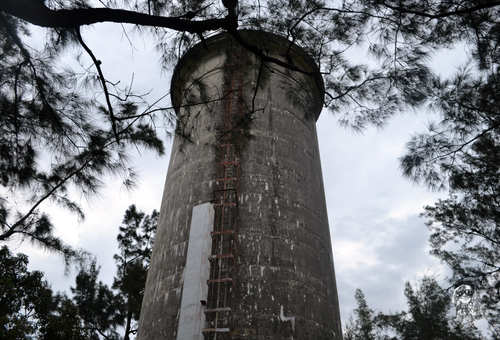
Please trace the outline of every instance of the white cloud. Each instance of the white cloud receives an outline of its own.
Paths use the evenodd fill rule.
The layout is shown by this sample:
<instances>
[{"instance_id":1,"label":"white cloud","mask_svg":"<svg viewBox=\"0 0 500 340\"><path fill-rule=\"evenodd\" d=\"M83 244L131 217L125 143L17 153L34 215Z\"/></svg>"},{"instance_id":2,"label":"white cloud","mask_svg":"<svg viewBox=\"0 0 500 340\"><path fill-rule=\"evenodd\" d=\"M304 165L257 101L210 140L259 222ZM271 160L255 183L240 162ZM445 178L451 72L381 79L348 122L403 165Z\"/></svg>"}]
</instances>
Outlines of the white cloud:
<instances>
[{"instance_id":1,"label":"white cloud","mask_svg":"<svg viewBox=\"0 0 500 340\"><path fill-rule=\"evenodd\" d=\"M340 273L347 271L362 270L367 267L370 267L378 265L377 255L372 246L361 241L340 240L335 242L334 255L337 273L337 275L341 275Z\"/></svg>"}]
</instances>

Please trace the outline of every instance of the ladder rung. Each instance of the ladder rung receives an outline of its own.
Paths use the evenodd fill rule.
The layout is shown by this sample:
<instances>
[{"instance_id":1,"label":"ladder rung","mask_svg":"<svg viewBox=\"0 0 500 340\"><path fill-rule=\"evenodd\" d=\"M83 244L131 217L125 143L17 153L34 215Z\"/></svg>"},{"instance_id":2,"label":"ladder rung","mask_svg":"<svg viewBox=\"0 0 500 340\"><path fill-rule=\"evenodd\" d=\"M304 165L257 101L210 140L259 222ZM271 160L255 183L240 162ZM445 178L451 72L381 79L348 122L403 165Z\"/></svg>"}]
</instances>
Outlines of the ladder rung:
<instances>
[{"instance_id":1,"label":"ladder rung","mask_svg":"<svg viewBox=\"0 0 500 340\"><path fill-rule=\"evenodd\" d=\"M210 256L210 259L225 258L234 258L234 255L232 253L229 253L225 254L215 254Z\"/></svg>"},{"instance_id":2,"label":"ladder rung","mask_svg":"<svg viewBox=\"0 0 500 340\"><path fill-rule=\"evenodd\" d=\"M234 191L235 193L237 192L236 188L227 188L223 189L215 189L214 192L215 193L223 192L228 191ZM216 181L222 181L222 179L218 180ZM228 176L227 178L229 178Z\"/></svg>"},{"instance_id":3,"label":"ladder rung","mask_svg":"<svg viewBox=\"0 0 500 340\"><path fill-rule=\"evenodd\" d=\"M207 333L222 332L228 332L231 330L228 328L206 328L202 330L203 333Z\"/></svg>"},{"instance_id":4,"label":"ladder rung","mask_svg":"<svg viewBox=\"0 0 500 340\"><path fill-rule=\"evenodd\" d=\"M221 283L228 282L232 283L232 278L223 278L219 279L213 279L207 280L207 282L208 284L213 283Z\"/></svg>"},{"instance_id":5,"label":"ladder rung","mask_svg":"<svg viewBox=\"0 0 500 340\"><path fill-rule=\"evenodd\" d=\"M226 312L231 312L231 308L229 307L221 307L219 308L207 309L203 312L208 313Z\"/></svg>"},{"instance_id":6,"label":"ladder rung","mask_svg":"<svg viewBox=\"0 0 500 340\"><path fill-rule=\"evenodd\" d=\"M217 236L231 234L235 234L235 231L233 230L225 230L221 231L215 231L211 232L212 237L213 236Z\"/></svg>"},{"instance_id":7,"label":"ladder rung","mask_svg":"<svg viewBox=\"0 0 500 340\"><path fill-rule=\"evenodd\" d=\"M229 177L221 177L216 179L216 182L220 182L227 181L231 180L234 181L238 179L239 178L235 176L231 176ZM216 191L220 191L222 190L218 190Z\"/></svg>"},{"instance_id":8,"label":"ladder rung","mask_svg":"<svg viewBox=\"0 0 500 340\"><path fill-rule=\"evenodd\" d=\"M239 160L222 160L224 161L219 161L219 164L226 165L239 165Z\"/></svg>"},{"instance_id":9,"label":"ladder rung","mask_svg":"<svg viewBox=\"0 0 500 340\"><path fill-rule=\"evenodd\" d=\"M214 203L215 206L237 206L237 203L235 202L224 202L220 203Z\"/></svg>"},{"instance_id":10,"label":"ladder rung","mask_svg":"<svg viewBox=\"0 0 500 340\"><path fill-rule=\"evenodd\" d=\"M218 189L214 190L214 193L219 193L219 192L221 193L231 191L235 193L237 193L237 189L235 188L227 188L223 189Z\"/></svg>"}]
</instances>

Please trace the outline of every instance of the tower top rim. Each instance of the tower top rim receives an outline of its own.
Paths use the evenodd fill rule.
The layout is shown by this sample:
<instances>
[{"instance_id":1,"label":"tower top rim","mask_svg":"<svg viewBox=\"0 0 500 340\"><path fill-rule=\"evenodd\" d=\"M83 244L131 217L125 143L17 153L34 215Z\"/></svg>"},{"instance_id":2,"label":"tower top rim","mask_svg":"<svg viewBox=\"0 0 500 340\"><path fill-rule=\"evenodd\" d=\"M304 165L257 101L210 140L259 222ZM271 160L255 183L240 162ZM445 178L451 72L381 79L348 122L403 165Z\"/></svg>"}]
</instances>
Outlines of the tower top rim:
<instances>
[{"instance_id":1,"label":"tower top rim","mask_svg":"<svg viewBox=\"0 0 500 340\"><path fill-rule=\"evenodd\" d=\"M312 57L301 47L292 42L285 37L277 34L259 30L243 29L238 31L242 37L251 43L258 43L259 48L271 52L271 55L281 55L279 52L290 51L293 58L293 65L309 73L313 80L316 87L318 99L318 104L314 114L315 119L318 119L323 107L325 92L324 82L318 66ZM173 107L177 113L181 105L182 81L182 71L194 60L200 60L209 48L216 48L223 45L229 40L234 39L228 32L223 32L207 38L203 41L196 44L186 51L178 61L172 74L171 83L171 100Z\"/></svg>"}]
</instances>

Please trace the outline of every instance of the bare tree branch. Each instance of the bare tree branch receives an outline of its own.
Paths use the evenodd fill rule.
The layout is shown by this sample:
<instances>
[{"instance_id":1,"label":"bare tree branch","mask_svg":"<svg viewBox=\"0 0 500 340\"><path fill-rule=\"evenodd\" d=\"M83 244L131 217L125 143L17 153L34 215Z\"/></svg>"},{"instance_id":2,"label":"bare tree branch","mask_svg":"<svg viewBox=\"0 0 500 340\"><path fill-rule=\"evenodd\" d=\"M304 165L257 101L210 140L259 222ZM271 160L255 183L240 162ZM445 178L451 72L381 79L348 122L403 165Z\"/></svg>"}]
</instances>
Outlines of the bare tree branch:
<instances>
[{"instance_id":1,"label":"bare tree branch","mask_svg":"<svg viewBox=\"0 0 500 340\"><path fill-rule=\"evenodd\" d=\"M122 121L132 119L134 119L150 115L151 114L158 111L162 111L182 108L195 106L219 101L224 99L232 92L228 92L228 93L224 95L221 97L209 100L201 101L203 102L190 103L174 107L174 106L151 109L151 106L149 107L141 113L139 114L128 116L123 116L115 117L117 121Z\"/></svg>"},{"instance_id":2,"label":"bare tree branch","mask_svg":"<svg viewBox=\"0 0 500 340\"><path fill-rule=\"evenodd\" d=\"M261 77L264 64L265 63L261 60L259 68L254 92L252 100L252 109L251 113L252 115L255 111L255 101L257 94L258 89L260 84Z\"/></svg>"},{"instance_id":3,"label":"bare tree branch","mask_svg":"<svg viewBox=\"0 0 500 340\"><path fill-rule=\"evenodd\" d=\"M116 125L116 120L114 115L112 106L110 100L110 96L107 88L106 81L103 74L101 67L101 63L95 56L88 46L84 42L80 32L80 28L78 26L76 29L77 38L81 45L90 56L98 72L99 78L101 82L103 89L107 105L113 132L118 143L119 139L117 132Z\"/></svg>"}]
</instances>

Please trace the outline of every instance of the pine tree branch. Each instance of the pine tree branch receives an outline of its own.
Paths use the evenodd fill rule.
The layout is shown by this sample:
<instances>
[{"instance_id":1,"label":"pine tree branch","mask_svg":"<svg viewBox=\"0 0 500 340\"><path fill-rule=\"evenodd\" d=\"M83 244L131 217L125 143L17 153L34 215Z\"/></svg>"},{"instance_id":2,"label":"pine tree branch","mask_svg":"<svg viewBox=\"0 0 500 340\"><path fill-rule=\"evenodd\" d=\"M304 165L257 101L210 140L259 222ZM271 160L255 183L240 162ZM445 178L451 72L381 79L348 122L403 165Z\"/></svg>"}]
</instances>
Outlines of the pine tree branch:
<instances>
[{"instance_id":1,"label":"pine tree branch","mask_svg":"<svg viewBox=\"0 0 500 340\"><path fill-rule=\"evenodd\" d=\"M94 159L93 157L90 157L82 163L79 167L70 172L49 190L33 204L29 210L14 223L11 226L7 225L8 229L4 233L0 234L0 241L4 241L14 234L18 232L19 229L27 219L35 213L37 208L44 202L55 194L55 192L59 189L72 178L84 170ZM116 133L119 135L124 134L139 118L136 118L124 128ZM115 143L117 143L116 139L110 139L109 142L102 146L102 151Z\"/></svg>"},{"instance_id":2,"label":"pine tree branch","mask_svg":"<svg viewBox=\"0 0 500 340\"><path fill-rule=\"evenodd\" d=\"M346 9L331 7L315 7L308 11L303 14L288 30L289 36L291 33L297 26L301 22L308 16L318 11L327 11L340 13L347 14L356 14L369 17L375 18L393 23L397 25L398 21L391 19L391 18L364 11L360 11L356 10Z\"/></svg>"},{"instance_id":3,"label":"pine tree branch","mask_svg":"<svg viewBox=\"0 0 500 340\"><path fill-rule=\"evenodd\" d=\"M479 10L493 8L500 5L500 1L485 1L484 3L474 6L457 10L437 13L434 14L405 8L388 4L386 2L382 2L382 5L388 8L401 13L416 14L414 15L425 17L432 19L437 19L451 16L455 16L465 14L469 14Z\"/></svg>"},{"instance_id":4,"label":"pine tree branch","mask_svg":"<svg viewBox=\"0 0 500 340\"><path fill-rule=\"evenodd\" d=\"M35 211L38 207L40 205L46 200L50 197L62 186L70 179L74 176L80 172L90 163L92 159L91 158L86 161L79 167L71 172L64 178L47 192L38 200L35 203L26 214L22 216L19 220L10 226L8 230L4 233L0 235L0 240L6 240L15 233L18 232L16 229L22 226L22 225Z\"/></svg>"},{"instance_id":5,"label":"pine tree branch","mask_svg":"<svg viewBox=\"0 0 500 340\"><path fill-rule=\"evenodd\" d=\"M101 22L109 22L134 24L144 26L160 27L187 32L196 33L215 30L229 27L230 20L228 18L218 19L209 19L197 21L190 20L183 17L168 17L146 14L128 10L104 8L89 8L67 9L52 10L45 5L43 1L25 0L2 0L0 3L0 10L38 26L57 28L73 28L84 25L89 25Z\"/></svg>"},{"instance_id":6,"label":"pine tree branch","mask_svg":"<svg viewBox=\"0 0 500 340\"><path fill-rule=\"evenodd\" d=\"M118 143L119 139L116 126L116 119L114 115L112 106L110 100L110 95L106 84L106 80L103 74L101 67L101 62L95 56L91 50L85 43L81 35L79 27L77 27L76 32L78 40L82 46L91 58L98 72L99 78L101 82L105 97L108 108L108 111L112 127L113 132Z\"/></svg>"},{"instance_id":7,"label":"pine tree branch","mask_svg":"<svg viewBox=\"0 0 500 340\"><path fill-rule=\"evenodd\" d=\"M114 118L118 121L121 121L143 117L148 116L155 112L176 109L184 108L189 107L216 102L220 101L226 98L231 92L230 90L229 92L218 98L207 100L200 102L191 103L185 104L178 106L161 107L153 109L151 108L155 103L149 106L143 112L139 114L127 116L119 116ZM166 96L165 94L160 100Z\"/></svg>"},{"instance_id":8,"label":"pine tree branch","mask_svg":"<svg viewBox=\"0 0 500 340\"><path fill-rule=\"evenodd\" d=\"M335 96L327 92L326 91L326 95L333 101L339 99L347 95L352 91L358 89L362 87L366 84L370 82L379 80L384 79L390 79L393 77L389 76L378 76L376 77L368 78L356 85L347 87L347 89L343 92Z\"/></svg>"},{"instance_id":9,"label":"pine tree branch","mask_svg":"<svg viewBox=\"0 0 500 340\"><path fill-rule=\"evenodd\" d=\"M457 147L456 148L444 154L439 155L430 159L425 162L430 163L431 163L457 153L461 151L467 146L477 140L483 136L496 129L500 126L500 123L497 123L486 129L472 138L459 145L454 145Z\"/></svg>"},{"instance_id":10,"label":"pine tree branch","mask_svg":"<svg viewBox=\"0 0 500 340\"><path fill-rule=\"evenodd\" d=\"M256 55L264 62L268 62L276 64L283 67L303 74L309 75L313 75L316 73L306 71L292 64L288 63L276 58L266 55L263 50L256 46L245 41L241 36L238 31L230 31L229 33L234 37L236 41L242 45L243 47L252 52Z\"/></svg>"},{"instance_id":11,"label":"pine tree branch","mask_svg":"<svg viewBox=\"0 0 500 340\"><path fill-rule=\"evenodd\" d=\"M258 87L259 87L262 74L263 67L264 65L264 63L261 59L259 69L254 92L252 100L252 109L251 113L252 115L255 111L255 100L257 95Z\"/></svg>"},{"instance_id":12,"label":"pine tree branch","mask_svg":"<svg viewBox=\"0 0 500 340\"><path fill-rule=\"evenodd\" d=\"M45 90L40 78L37 73L37 70L34 64L30 54L17 34L16 30L13 30L11 26L8 23L4 16L0 13L0 22L5 28L7 33L18 48L24 60L24 62L28 64L33 74L35 81L36 87L44 105L51 107L46 97Z\"/></svg>"}]
</instances>

